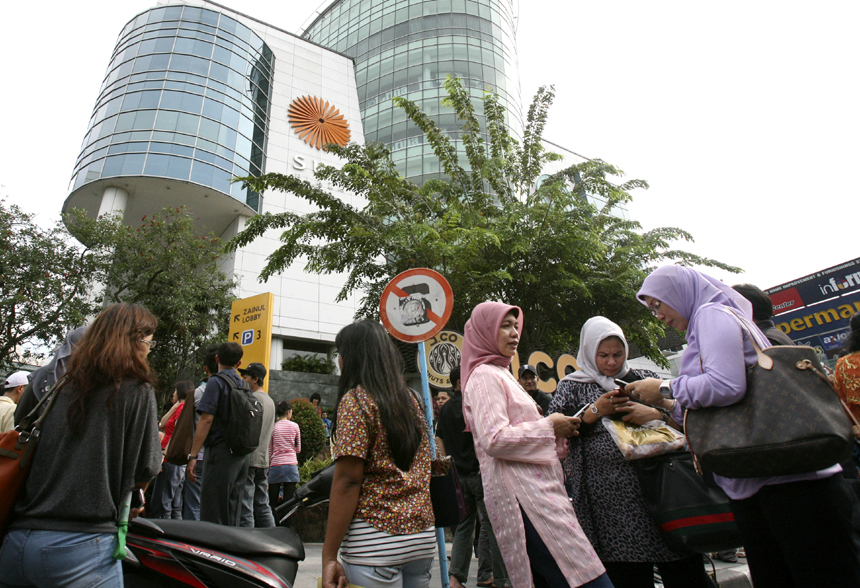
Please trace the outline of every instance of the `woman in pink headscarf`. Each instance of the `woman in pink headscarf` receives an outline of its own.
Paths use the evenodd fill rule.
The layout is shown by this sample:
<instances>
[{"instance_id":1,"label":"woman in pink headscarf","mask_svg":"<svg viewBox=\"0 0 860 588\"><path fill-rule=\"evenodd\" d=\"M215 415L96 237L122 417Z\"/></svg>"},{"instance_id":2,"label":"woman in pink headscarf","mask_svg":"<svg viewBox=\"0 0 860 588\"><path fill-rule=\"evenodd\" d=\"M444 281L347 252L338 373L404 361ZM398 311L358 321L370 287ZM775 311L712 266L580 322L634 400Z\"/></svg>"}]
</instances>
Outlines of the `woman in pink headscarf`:
<instances>
[{"instance_id":1,"label":"woman in pink headscarf","mask_svg":"<svg viewBox=\"0 0 860 588\"><path fill-rule=\"evenodd\" d=\"M566 451L566 439L575 434L580 421L557 413L542 417L534 401L508 370L517 348L523 319L521 308L500 303L486 302L477 306L466 324L461 367L464 414L468 429L472 431L484 483L485 502L510 579L516 588L544 587L561 588L604 588L612 586L599 559L580 527L563 485L563 475L559 459Z\"/></svg>"},{"instance_id":2,"label":"woman in pink headscarf","mask_svg":"<svg viewBox=\"0 0 860 588\"><path fill-rule=\"evenodd\" d=\"M851 523L852 505L856 500L839 474L841 467L836 464L826 469L797 475L739 479L715 476L715 481L727 492L742 537L754 585L758 588L860 586L860 556ZM761 348L771 347L768 340L753 322L751 304L727 285L695 270L679 266L664 266L651 273L644 281L637 297L660 321L686 334L688 346L682 356L679 377L666 381L650 378L626 385L625 392L638 394L649 403L658 402L673 410L673 419L683 423L683 410L730 405L740 401L746 393L746 368L758 363L756 351L735 317L740 317Z\"/></svg>"}]
</instances>

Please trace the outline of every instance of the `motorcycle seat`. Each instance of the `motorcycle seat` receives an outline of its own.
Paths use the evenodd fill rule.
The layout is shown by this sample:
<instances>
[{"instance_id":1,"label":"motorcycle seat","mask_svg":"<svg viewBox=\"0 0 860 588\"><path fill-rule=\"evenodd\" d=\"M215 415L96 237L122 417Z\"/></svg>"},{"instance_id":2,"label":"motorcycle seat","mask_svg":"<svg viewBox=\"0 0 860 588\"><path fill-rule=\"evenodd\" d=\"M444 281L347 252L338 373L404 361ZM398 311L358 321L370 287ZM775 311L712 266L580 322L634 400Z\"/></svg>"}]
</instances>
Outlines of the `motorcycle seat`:
<instances>
[{"instance_id":1,"label":"motorcycle seat","mask_svg":"<svg viewBox=\"0 0 860 588\"><path fill-rule=\"evenodd\" d=\"M196 546L205 547L229 554L244 556L267 555L286 557L298 561L305 560L305 550L300 538L294 531L286 527L256 528L226 526L207 522L165 519L149 519L137 518L130 523L130 533L156 538L170 539L187 543Z\"/></svg>"}]
</instances>

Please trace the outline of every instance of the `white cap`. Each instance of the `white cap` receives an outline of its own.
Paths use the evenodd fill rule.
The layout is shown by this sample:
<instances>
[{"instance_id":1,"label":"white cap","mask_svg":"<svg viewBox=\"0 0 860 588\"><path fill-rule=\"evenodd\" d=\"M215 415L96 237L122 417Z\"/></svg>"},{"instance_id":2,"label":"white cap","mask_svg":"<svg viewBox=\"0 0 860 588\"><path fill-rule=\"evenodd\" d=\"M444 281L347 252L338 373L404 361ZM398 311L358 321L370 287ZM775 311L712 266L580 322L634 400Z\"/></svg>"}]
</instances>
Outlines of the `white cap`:
<instances>
[{"instance_id":1,"label":"white cap","mask_svg":"<svg viewBox=\"0 0 860 588\"><path fill-rule=\"evenodd\" d=\"M5 384L5 388L12 388L17 387L22 385L26 386L28 383L28 377L29 373L25 371L18 371L8 376Z\"/></svg>"}]
</instances>

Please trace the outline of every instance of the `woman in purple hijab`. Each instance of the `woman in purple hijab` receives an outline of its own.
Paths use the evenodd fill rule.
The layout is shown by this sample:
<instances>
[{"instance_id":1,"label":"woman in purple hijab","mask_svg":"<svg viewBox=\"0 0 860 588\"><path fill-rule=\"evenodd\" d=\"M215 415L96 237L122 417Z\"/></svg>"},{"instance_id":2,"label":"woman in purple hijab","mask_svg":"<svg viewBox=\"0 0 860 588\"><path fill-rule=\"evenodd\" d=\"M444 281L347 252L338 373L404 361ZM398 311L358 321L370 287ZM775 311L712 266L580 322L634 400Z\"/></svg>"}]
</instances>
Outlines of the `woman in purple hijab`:
<instances>
[{"instance_id":1,"label":"woman in purple hijab","mask_svg":"<svg viewBox=\"0 0 860 588\"><path fill-rule=\"evenodd\" d=\"M841 467L835 463L831 468L799 475L740 479L715 476L716 481L728 494L744 544L753 582L756 588L831 586L860 586L860 556L851 523L852 508L855 498L839 474ZM770 347L768 340L754 324L749 302L725 284L695 270L679 266L663 266L646 278L637 296L661 322L686 333L688 346L683 353L679 377L666 381L650 378L630 384L624 390L637 393L647 402L662 403L673 410L675 421L683 423L683 411L710 406L727 406L740 401L746 393L746 368L757 363L756 352L730 309L741 317L761 348Z\"/></svg>"}]
</instances>

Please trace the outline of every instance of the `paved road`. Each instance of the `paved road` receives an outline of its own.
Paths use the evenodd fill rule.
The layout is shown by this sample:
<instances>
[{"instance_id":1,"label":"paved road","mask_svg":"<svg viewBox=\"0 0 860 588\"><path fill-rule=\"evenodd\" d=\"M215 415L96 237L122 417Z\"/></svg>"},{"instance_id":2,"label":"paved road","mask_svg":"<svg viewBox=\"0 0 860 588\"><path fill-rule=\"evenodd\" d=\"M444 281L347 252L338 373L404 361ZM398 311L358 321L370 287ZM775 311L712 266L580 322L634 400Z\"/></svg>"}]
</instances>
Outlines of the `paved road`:
<instances>
[{"instance_id":1,"label":"paved road","mask_svg":"<svg viewBox=\"0 0 860 588\"><path fill-rule=\"evenodd\" d=\"M300 565L294 588L316 588L318 579L321 573L321 560L322 544L316 543L305 544L306 558ZM752 584L749 580L749 573L744 559L740 559L738 563L733 564L715 560L716 573L721 588L751 588ZM475 587L477 579L476 574L478 565L477 559L473 558L470 568L470 574L466 587ZM438 559L434 564L431 588L441 585ZM450 542L447 546L448 553L450 553L451 545Z\"/></svg>"}]
</instances>

